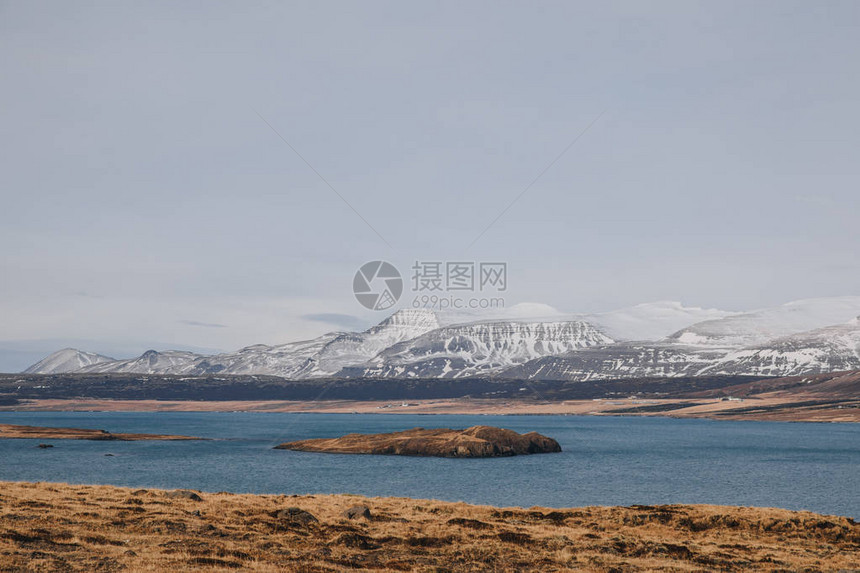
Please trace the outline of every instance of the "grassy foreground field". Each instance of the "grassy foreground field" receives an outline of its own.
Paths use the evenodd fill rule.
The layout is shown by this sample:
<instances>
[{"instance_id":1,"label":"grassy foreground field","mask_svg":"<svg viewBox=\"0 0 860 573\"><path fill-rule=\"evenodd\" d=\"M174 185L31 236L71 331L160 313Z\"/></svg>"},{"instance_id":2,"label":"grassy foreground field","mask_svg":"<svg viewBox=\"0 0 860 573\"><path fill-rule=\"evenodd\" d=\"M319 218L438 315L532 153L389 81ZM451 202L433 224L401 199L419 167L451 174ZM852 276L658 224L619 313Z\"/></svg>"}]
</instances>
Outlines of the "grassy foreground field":
<instances>
[{"instance_id":1,"label":"grassy foreground field","mask_svg":"<svg viewBox=\"0 0 860 573\"><path fill-rule=\"evenodd\" d=\"M852 570L860 565L860 526L850 519L774 509L684 505L580 508L576 509L509 509L403 498L368 498L346 495L301 496L217 494L42 483L0 482L0 571L153 571L201 569L208 571L339 571L360 568L381 571L699 571L706 570L809 571ZM343 515L344 511L359 504L369 507L370 517Z\"/></svg>"}]
</instances>

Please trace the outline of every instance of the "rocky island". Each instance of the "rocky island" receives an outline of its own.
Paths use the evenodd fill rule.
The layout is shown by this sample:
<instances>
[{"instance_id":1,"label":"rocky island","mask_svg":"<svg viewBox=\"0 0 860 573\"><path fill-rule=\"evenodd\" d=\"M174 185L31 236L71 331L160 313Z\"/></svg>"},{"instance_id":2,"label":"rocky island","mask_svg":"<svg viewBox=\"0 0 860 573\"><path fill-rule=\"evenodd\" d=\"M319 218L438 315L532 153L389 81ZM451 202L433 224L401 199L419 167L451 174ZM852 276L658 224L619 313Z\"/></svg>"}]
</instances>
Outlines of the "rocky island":
<instances>
[{"instance_id":1,"label":"rocky island","mask_svg":"<svg viewBox=\"0 0 860 573\"><path fill-rule=\"evenodd\" d=\"M337 438L308 439L280 444L274 448L310 452L355 454L422 456L458 458L476 458L499 457L530 454L561 452L561 448L556 440L534 432L520 434L511 430L487 426L474 426L464 430L415 428L399 432L376 434L350 434Z\"/></svg>"}]
</instances>

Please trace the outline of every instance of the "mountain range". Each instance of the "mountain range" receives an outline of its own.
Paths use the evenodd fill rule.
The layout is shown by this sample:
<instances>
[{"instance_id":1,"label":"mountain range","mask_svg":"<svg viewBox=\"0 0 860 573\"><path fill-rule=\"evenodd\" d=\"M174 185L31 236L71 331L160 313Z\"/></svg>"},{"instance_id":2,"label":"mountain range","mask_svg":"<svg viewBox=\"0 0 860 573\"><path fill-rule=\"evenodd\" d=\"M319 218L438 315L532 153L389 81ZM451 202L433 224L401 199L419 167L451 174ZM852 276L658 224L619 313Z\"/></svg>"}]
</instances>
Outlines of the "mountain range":
<instances>
[{"instance_id":1,"label":"mountain range","mask_svg":"<svg viewBox=\"0 0 860 573\"><path fill-rule=\"evenodd\" d=\"M516 379L580 381L661 376L697 376L727 374L782 376L821 373L860 368L860 297L850 296L802 300L745 313L687 307L675 302L650 303L601 314L531 317L522 313L471 321L425 309L402 309L364 332L332 332L311 340L271 346L261 344L245 347L235 352L207 355L185 351L148 351L138 357L120 360L74 349L62 349L26 369L24 373L118 373L200 375L223 374L263 374L295 379L342 377L369 378L456 378L476 375Z\"/></svg>"}]
</instances>

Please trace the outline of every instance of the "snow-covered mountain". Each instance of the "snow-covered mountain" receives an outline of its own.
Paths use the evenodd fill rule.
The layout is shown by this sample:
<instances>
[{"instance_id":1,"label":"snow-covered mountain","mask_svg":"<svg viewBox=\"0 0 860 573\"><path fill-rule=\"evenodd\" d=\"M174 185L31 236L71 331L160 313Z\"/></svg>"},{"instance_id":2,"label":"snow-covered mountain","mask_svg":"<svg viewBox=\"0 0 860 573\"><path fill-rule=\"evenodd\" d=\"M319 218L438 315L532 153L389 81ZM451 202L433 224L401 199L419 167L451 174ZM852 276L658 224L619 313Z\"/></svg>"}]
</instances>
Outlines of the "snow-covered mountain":
<instances>
[{"instance_id":1,"label":"snow-covered mountain","mask_svg":"<svg viewBox=\"0 0 860 573\"><path fill-rule=\"evenodd\" d=\"M337 337L324 346L318 354L312 359L304 373L308 376L323 376L336 374L346 367L364 363L372 359L385 350L405 341L417 338L440 327L436 314L429 309L405 309L397 312L379 324L361 333L346 333Z\"/></svg>"},{"instance_id":2,"label":"snow-covered mountain","mask_svg":"<svg viewBox=\"0 0 860 573\"><path fill-rule=\"evenodd\" d=\"M253 345L232 353L225 353L209 356L183 351L148 351L136 359L116 360L104 357L97 362L74 362L68 352L80 352L72 350L60 351L29 368L27 373L57 373L61 372L163 374L199 375L212 374L264 374L295 378L308 378L334 375L347 365L362 364L396 343L414 338L439 326L434 312L423 309L409 309L399 311L377 325L361 333L329 333L315 339L273 346ZM98 356L81 352L81 356Z\"/></svg>"},{"instance_id":3,"label":"snow-covered mountain","mask_svg":"<svg viewBox=\"0 0 860 573\"><path fill-rule=\"evenodd\" d=\"M49 374L69 372L75 371L87 366L102 363L111 362L115 359L109 357L93 353L86 352L71 348L66 348L53 353L45 358L27 368L23 373L36 373Z\"/></svg>"},{"instance_id":4,"label":"snow-covered mountain","mask_svg":"<svg viewBox=\"0 0 860 573\"><path fill-rule=\"evenodd\" d=\"M78 369L77 372L92 373L135 373L158 374L184 374L189 372L196 361L200 360L202 356L191 352L181 351L162 351L148 350L138 358L97 363Z\"/></svg>"},{"instance_id":5,"label":"snow-covered mountain","mask_svg":"<svg viewBox=\"0 0 860 573\"><path fill-rule=\"evenodd\" d=\"M184 374L200 375L217 373L228 374L264 374L295 378L300 377L301 373L307 370L314 357L330 342L343 333L329 333L314 339L272 346L260 344L247 347L233 353L225 353L199 358Z\"/></svg>"},{"instance_id":6,"label":"snow-covered mountain","mask_svg":"<svg viewBox=\"0 0 860 573\"><path fill-rule=\"evenodd\" d=\"M656 376L686 376L720 374L738 374L783 376L860 368L860 320L852 319L860 314L860 296L823 299L809 299L747 313L728 313L718 310L685 307L679 303L661 302L641 305L617 311L561 320L527 319L520 308L508 318L464 323L440 323L438 314L426 309L400 310L372 328L359 333L335 332L310 340L273 346L253 345L231 353L208 355L179 351L149 351L134 359L119 360L71 349L59 351L28 368L26 373L59 373L66 372L200 375L213 374L266 374L298 379L329 377L381 377L396 378L429 377L497 376L531 379L586 380ZM554 310L544 305L531 305L541 312ZM659 335L674 330L672 334L656 341ZM705 320L675 328L705 316Z\"/></svg>"},{"instance_id":7,"label":"snow-covered mountain","mask_svg":"<svg viewBox=\"0 0 860 573\"><path fill-rule=\"evenodd\" d=\"M726 347L742 347L762 344L773 339L849 321L860 314L860 296L839 297L808 299L800 300L777 306L696 323L680 330L668 337L672 341L684 344L721 346Z\"/></svg>"},{"instance_id":8,"label":"snow-covered mountain","mask_svg":"<svg viewBox=\"0 0 860 573\"><path fill-rule=\"evenodd\" d=\"M705 321L717 320L740 314L723 310L684 306L680 301L658 301L602 313L582 315L581 319L598 326L603 332L617 340L654 341L664 338L688 326Z\"/></svg>"},{"instance_id":9,"label":"snow-covered mountain","mask_svg":"<svg viewBox=\"0 0 860 573\"><path fill-rule=\"evenodd\" d=\"M736 344L740 334L751 336L756 332L736 329L722 338L712 337L706 343L686 344L681 340L700 340L675 336L657 342L625 342L588 348L564 355L541 358L504 371L501 376L511 378L584 381L597 379L675 376L732 375L790 376L860 369L860 317L849 322L773 339L766 342L736 349L731 348L732 343ZM771 325L785 325L787 321L771 321ZM745 321L746 326L753 321Z\"/></svg>"},{"instance_id":10,"label":"snow-covered mountain","mask_svg":"<svg viewBox=\"0 0 860 573\"><path fill-rule=\"evenodd\" d=\"M192 368L182 374L206 374L211 373L234 374L264 374L295 378L309 378L335 375L345 366L367 362L383 350L399 342L414 338L439 326L436 316L432 311L407 309L399 311L372 328L360 333L330 333L311 340L275 346L258 345L247 347L235 353L226 353L204 358L195 362Z\"/></svg>"},{"instance_id":11,"label":"snow-covered mountain","mask_svg":"<svg viewBox=\"0 0 860 573\"><path fill-rule=\"evenodd\" d=\"M731 352L717 362L702 369L699 374L749 374L767 376L783 376L813 374L856 369L860 369L860 316L847 323L831 326L772 340L767 343Z\"/></svg>"},{"instance_id":12,"label":"snow-covered mountain","mask_svg":"<svg viewBox=\"0 0 860 573\"><path fill-rule=\"evenodd\" d=\"M601 344L611 344L613 340L588 323L581 321L561 322L493 322L457 325L435 329L415 338L392 346L365 365L346 368L341 374L351 376L414 377L459 377L477 374L487 374L543 356L563 354L578 349Z\"/></svg>"}]
</instances>

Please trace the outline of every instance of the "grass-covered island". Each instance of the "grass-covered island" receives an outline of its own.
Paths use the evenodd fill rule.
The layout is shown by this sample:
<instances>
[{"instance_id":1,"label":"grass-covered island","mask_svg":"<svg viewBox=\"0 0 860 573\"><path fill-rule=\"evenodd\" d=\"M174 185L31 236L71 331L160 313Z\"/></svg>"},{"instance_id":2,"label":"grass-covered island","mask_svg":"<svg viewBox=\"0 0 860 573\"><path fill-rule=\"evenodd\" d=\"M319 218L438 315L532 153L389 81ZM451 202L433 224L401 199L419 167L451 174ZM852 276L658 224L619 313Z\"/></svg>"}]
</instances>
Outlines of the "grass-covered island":
<instances>
[{"instance_id":1,"label":"grass-covered island","mask_svg":"<svg viewBox=\"0 0 860 573\"><path fill-rule=\"evenodd\" d=\"M59 439L113 441L176 440L198 440L202 438L180 435L133 433L113 433L106 430L57 427L48 427L24 425L0 424L0 439Z\"/></svg>"},{"instance_id":2,"label":"grass-covered island","mask_svg":"<svg viewBox=\"0 0 860 573\"><path fill-rule=\"evenodd\" d=\"M322 438L297 441L280 444L275 448L301 451L327 453L420 456L463 458L482 458L560 452L561 448L556 440L534 432L520 434L512 430L486 426L474 426L464 430L415 428L399 432L375 434L350 434L337 438Z\"/></svg>"},{"instance_id":3,"label":"grass-covered island","mask_svg":"<svg viewBox=\"0 0 860 573\"><path fill-rule=\"evenodd\" d=\"M502 508L404 498L366 498L349 495L256 495L55 484L0 482L0 571L226 571L230 570L327 572L363 569L374 571L750 571L829 571L854 569L860 561L860 525L847 518L776 509L696 505L592 507L572 509Z\"/></svg>"}]
</instances>

